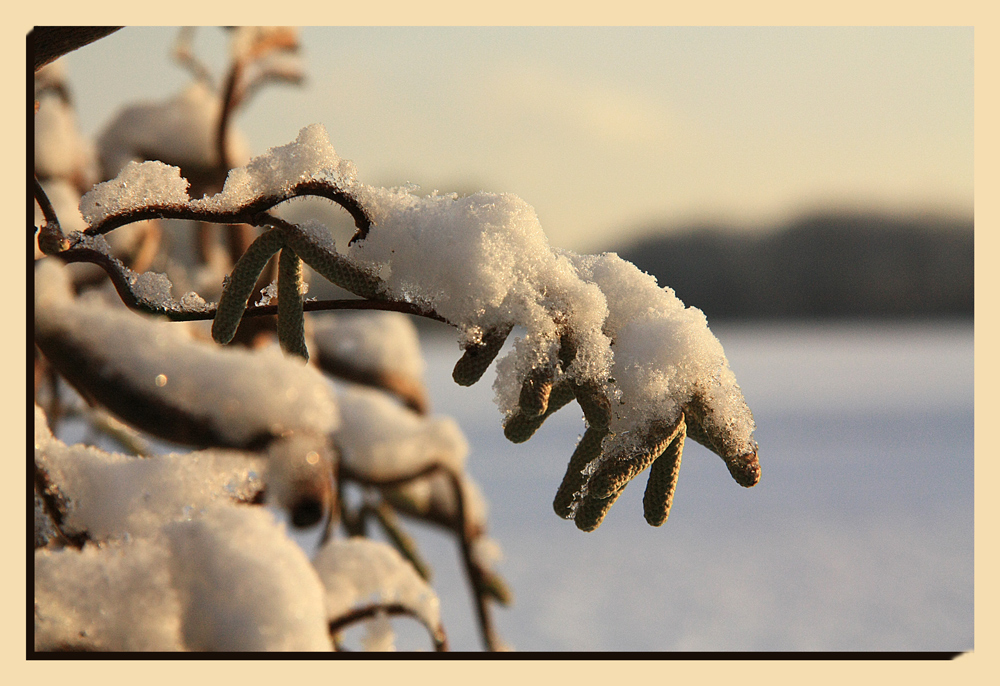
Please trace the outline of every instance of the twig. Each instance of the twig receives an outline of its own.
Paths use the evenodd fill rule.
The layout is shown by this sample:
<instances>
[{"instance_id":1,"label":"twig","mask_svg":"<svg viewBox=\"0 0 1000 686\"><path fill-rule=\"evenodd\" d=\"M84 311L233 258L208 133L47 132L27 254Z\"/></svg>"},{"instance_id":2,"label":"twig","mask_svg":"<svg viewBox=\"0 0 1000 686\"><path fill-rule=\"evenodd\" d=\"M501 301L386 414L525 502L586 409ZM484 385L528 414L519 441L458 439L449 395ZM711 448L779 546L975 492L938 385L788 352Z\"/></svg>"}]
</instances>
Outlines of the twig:
<instances>
[{"instance_id":1,"label":"twig","mask_svg":"<svg viewBox=\"0 0 1000 686\"><path fill-rule=\"evenodd\" d=\"M54 530L59 541L65 546L81 549L90 538L86 531L75 534L68 534L63 530L64 518L64 507L62 499L57 490L52 484L45 469L36 462L34 464L34 489L41 499L44 509L52 524Z\"/></svg>"},{"instance_id":2,"label":"twig","mask_svg":"<svg viewBox=\"0 0 1000 686\"><path fill-rule=\"evenodd\" d=\"M85 230L85 235L92 236L103 234L127 224L154 218L191 220L220 224L238 224L243 223L259 226L271 223L265 212L292 198L313 196L326 198L338 204L350 213L358 230L366 236L372 222L363 206L347 191L325 180L306 179L277 194L262 195L231 211L210 210L200 207L193 207L189 204L155 204L137 207L118 213L112 214Z\"/></svg>"},{"instance_id":3,"label":"twig","mask_svg":"<svg viewBox=\"0 0 1000 686\"><path fill-rule=\"evenodd\" d=\"M412 609L399 603L391 603L389 604L373 604L353 609L348 613L329 622L329 633L333 636L348 627L349 625L375 617L381 613L391 616L409 616L420 622L430 632L436 653L449 651L447 639L443 626L433 627L422 617Z\"/></svg>"},{"instance_id":4,"label":"twig","mask_svg":"<svg viewBox=\"0 0 1000 686\"><path fill-rule=\"evenodd\" d=\"M187 68L192 74L196 81L203 81L208 84L212 83L211 74L207 67L196 58L192 49L192 38L196 27L190 26L185 26L180 28L173 50L173 56L181 66Z\"/></svg>"},{"instance_id":5,"label":"twig","mask_svg":"<svg viewBox=\"0 0 1000 686\"><path fill-rule=\"evenodd\" d=\"M33 187L34 197L42 212L45 222L40 230L36 226L34 233L38 235L39 248L46 254L55 254L69 247L69 242L64 235L54 208L36 175L33 179Z\"/></svg>"},{"instance_id":6,"label":"twig","mask_svg":"<svg viewBox=\"0 0 1000 686\"><path fill-rule=\"evenodd\" d=\"M42 67L63 55L113 33L123 27L82 27L36 27L28 34L33 54L34 71L38 71Z\"/></svg>"},{"instance_id":7,"label":"twig","mask_svg":"<svg viewBox=\"0 0 1000 686\"><path fill-rule=\"evenodd\" d=\"M475 604L482 637L487 650L493 652L500 650L501 643L495 631L487 598L494 596L490 591L485 572L473 558L471 542L480 532L471 530L466 520L465 501L460 476L447 466L441 463L434 462L403 476L386 479L379 479L364 475L341 465L340 470L341 477L363 485L387 488L404 485L421 478L443 473L449 479L452 486L456 503L456 510L451 521L435 520L458 535L466 574L470 584Z\"/></svg>"}]
</instances>

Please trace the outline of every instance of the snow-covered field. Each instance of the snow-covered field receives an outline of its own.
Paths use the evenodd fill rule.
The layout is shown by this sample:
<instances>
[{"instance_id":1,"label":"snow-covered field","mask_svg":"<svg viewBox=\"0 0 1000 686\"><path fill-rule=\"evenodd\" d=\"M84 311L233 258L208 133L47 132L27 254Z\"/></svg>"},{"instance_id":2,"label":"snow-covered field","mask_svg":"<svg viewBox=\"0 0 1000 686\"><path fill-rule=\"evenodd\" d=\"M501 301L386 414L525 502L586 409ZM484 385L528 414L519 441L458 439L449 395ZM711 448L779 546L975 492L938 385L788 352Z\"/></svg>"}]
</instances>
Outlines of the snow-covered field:
<instances>
[{"instance_id":1,"label":"snow-covered field","mask_svg":"<svg viewBox=\"0 0 1000 686\"><path fill-rule=\"evenodd\" d=\"M762 470L760 484L745 490L732 481L721 459L692 441L687 442L671 516L663 528L651 528L641 519L643 476L622 494L597 532L584 533L552 512L551 502L584 423L575 403L552 416L529 442L518 445L506 441L492 396L492 370L476 385L465 389L451 382L451 367L461 354L452 335L422 337L433 413L455 418L470 443L468 469L490 502L490 536L501 544L505 557L497 568L515 592L515 605L494 612L499 633L507 644L519 651L914 650L959 651L973 649L973 326L967 322L915 324L789 324L714 326L756 418ZM481 650L473 609L454 538L415 524L408 526L434 570L434 583L452 650ZM411 619L394 620L400 650L429 650L426 631ZM79 440L79 432L67 424L65 440ZM355 646L364 634L354 628L347 638Z\"/></svg>"},{"instance_id":2,"label":"snow-covered field","mask_svg":"<svg viewBox=\"0 0 1000 686\"><path fill-rule=\"evenodd\" d=\"M504 440L499 416L492 403L491 370L477 386L462 389L451 382L450 369L460 352L452 340L424 339L433 412L454 416L470 441L469 470L490 501L490 533L502 544L506 559L498 566L515 591L515 606L495 612L500 633L516 650L670 650L967 650L973 647L973 324L873 324L714 325L756 418L762 473L761 482L749 491L732 482L721 459L688 441L671 516L663 528L651 528L641 519L641 484L627 488L598 531L584 534L552 512L551 501L584 422L574 404L554 415L531 441L517 446ZM441 597L443 617L454 650L480 650L468 594L452 541L431 532L419 536L428 559L435 563L435 587Z\"/></svg>"}]
</instances>

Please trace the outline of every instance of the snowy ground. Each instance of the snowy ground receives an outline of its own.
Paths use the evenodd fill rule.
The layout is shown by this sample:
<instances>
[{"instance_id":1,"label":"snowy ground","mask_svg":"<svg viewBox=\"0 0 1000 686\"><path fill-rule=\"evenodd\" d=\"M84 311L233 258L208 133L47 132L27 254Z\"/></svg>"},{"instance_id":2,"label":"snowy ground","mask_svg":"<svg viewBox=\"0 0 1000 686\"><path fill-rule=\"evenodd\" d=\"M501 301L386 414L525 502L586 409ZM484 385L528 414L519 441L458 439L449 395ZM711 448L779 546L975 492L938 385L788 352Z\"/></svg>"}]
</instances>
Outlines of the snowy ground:
<instances>
[{"instance_id":1,"label":"snowy ground","mask_svg":"<svg viewBox=\"0 0 1000 686\"><path fill-rule=\"evenodd\" d=\"M642 518L643 476L627 488L597 532L584 533L552 512L551 501L584 423L575 403L555 414L529 442L517 446L506 441L492 397L493 370L471 389L454 385L449 374L460 353L453 337L425 336L426 375L434 413L456 418L470 443L469 470L490 502L490 534L502 544L506 559L498 567L515 592L515 605L495 612L499 633L514 649L523 651L906 650L959 651L973 649L973 324L923 324L714 326L756 418L762 470L761 483L748 491L732 481L721 458L688 441L672 511L663 528L650 528ZM453 650L481 650L467 587L454 540L433 530L412 525L422 551L434 568L433 586L441 597L443 621ZM412 620L395 620L399 649L429 650L426 632ZM347 638L356 645L361 632Z\"/></svg>"}]
</instances>

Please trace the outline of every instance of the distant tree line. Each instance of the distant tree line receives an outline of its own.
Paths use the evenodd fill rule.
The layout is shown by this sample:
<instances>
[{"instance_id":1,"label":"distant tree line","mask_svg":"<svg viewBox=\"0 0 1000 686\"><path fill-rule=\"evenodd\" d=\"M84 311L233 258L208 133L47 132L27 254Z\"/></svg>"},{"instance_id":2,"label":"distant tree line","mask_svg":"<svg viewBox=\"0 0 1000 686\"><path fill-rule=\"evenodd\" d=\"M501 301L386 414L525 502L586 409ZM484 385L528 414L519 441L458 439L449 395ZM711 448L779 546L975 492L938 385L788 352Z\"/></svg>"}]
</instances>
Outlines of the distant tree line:
<instances>
[{"instance_id":1,"label":"distant tree line","mask_svg":"<svg viewBox=\"0 0 1000 686\"><path fill-rule=\"evenodd\" d=\"M901 218L877 214L828 213L803 217L778 231L752 234L719 227L704 227L648 237L617 252L657 278L661 285L671 286L685 303L702 309L709 318L943 317L972 316L974 299L974 253L973 220L933 218Z\"/></svg>"}]
</instances>

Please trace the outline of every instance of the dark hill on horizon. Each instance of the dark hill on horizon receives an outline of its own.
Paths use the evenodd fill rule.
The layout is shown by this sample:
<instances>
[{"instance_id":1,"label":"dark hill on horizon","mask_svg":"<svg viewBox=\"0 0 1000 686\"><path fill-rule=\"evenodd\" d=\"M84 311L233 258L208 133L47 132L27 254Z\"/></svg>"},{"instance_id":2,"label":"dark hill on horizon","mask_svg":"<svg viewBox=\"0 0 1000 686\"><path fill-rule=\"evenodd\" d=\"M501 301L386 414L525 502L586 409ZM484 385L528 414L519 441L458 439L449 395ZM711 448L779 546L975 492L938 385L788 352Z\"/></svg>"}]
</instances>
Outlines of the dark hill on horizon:
<instances>
[{"instance_id":1,"label":"dark hill on horizon","mask_svg":"<svg viewBox=\"0 0 1000 686\"><path fill-rule=\"evenodd\" d=\"M903 218L872 213L826 213L805 216L776 231L751 234L721 227L699 227L663 235L650 236L618 251L619 255L656 277L661 286L670 286L685 303L702 309L708 318L742 319L875 317L880 318L972 317L974 297L974 244L972 220L932 218Z\"/></svg>"}]
</instances>

